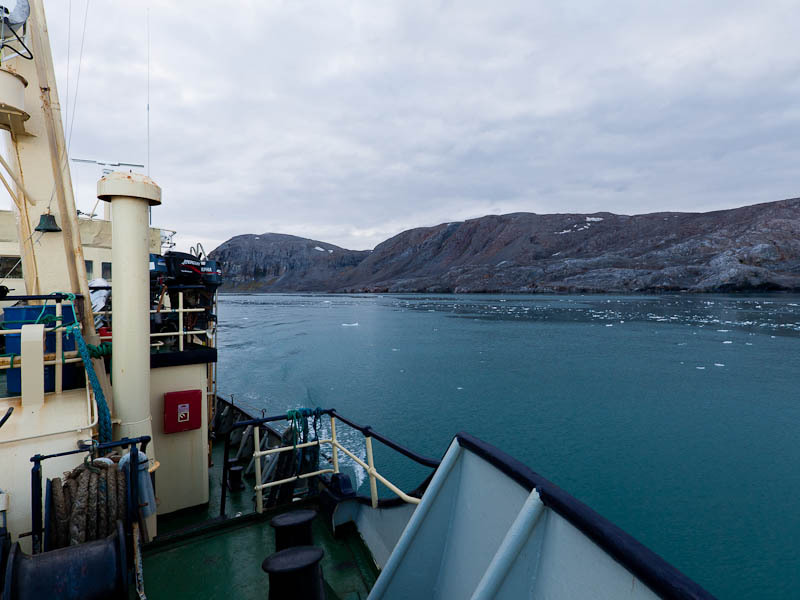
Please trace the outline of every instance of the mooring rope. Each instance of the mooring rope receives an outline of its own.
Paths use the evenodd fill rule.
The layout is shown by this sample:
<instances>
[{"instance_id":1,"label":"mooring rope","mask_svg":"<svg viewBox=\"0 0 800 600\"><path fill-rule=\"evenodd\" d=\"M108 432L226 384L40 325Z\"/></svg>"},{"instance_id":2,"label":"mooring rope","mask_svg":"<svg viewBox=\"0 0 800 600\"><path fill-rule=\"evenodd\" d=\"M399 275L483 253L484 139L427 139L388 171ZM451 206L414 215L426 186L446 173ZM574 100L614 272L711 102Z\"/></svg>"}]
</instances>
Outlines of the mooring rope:
<instances>
[{"instance_id":1,"label":"mooring rope","mask_svg":"<svg viewBox=\"0 0 800 600\"><path fill-rule=\"evenodd\" d=\"M74 335L77 345L79 353L82 359L88 377L93 389L98 410L98 427L100 442L104 443L112 441L112 427L110 413L106 399L92 362L92 357L89 348L82 335L79 325L77 321L65 327L66 335ZM68 294L68 301L74 302L75 294Z\"/></svg>"}]
</instances>

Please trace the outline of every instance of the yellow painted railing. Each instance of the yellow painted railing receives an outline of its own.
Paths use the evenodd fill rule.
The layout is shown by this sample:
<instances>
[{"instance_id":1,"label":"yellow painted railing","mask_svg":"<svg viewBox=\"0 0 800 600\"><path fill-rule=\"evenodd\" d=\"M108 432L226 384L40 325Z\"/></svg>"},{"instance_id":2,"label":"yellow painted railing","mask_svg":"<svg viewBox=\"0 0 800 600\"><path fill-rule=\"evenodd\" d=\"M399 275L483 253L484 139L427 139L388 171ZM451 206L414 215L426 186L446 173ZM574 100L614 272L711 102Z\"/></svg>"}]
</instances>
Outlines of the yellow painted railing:
<instances>
[{"instance_id":1,"label":"yellow painted railing","mask_svg":"<svg viewBox=\"0 0 800 600\"><path fill-rule=\"evenodd\" d=\"M366 462L342 445L337 438L336 427L336 415L330 414L330 438L324 438L309 442L260 450L261 442L259 425L253 425L255 480L254 490L256 494L256 509L258 513L263 513L263 502L262 491L269 488L291 482L328 473L339 473L339 460L338 451L342 451L367 472L370 482L370 495L372 508L377 508L378 504L377 482L379 481L404 501L411 504L418 504L420 499L407 494L378 472L375 466L372 448L372 437L363 434L366 448ZM261 483L262 477L261 458L267 456L279 453L316 446L321 447L323 443L331 446L332 454L331 460L332 468L320 469L312 472L299 474L289 478Z\"/></svg>"}]
</instances>

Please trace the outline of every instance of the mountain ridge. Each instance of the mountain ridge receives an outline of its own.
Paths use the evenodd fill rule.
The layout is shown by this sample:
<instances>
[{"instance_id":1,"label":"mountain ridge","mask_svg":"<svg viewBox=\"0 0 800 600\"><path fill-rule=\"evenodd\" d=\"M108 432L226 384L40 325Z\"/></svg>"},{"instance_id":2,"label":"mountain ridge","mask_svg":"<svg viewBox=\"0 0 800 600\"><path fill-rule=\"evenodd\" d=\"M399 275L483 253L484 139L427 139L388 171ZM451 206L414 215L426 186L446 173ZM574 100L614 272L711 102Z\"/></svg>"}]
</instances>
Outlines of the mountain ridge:
<instances>
[{"instance_id":1,"label":"mountain ridge","mask_svg":"<svg viewBox=\"0 0 800 600\"><path fill-rule=\"evenodd\" d=\"M232 237L209 254L221 262L227 279L222 291L438 292L507 292L526 293L549 292L649 292L682 291L709 292L783 290L800 290L800 197L730 209L701 213L660 212L637 215L618 215L610 212L541 214L520 212L475 218L406 230L380 243L371 251L351 251L332 244L285 234L248 234Z\"/></svg>"}]
</instances>

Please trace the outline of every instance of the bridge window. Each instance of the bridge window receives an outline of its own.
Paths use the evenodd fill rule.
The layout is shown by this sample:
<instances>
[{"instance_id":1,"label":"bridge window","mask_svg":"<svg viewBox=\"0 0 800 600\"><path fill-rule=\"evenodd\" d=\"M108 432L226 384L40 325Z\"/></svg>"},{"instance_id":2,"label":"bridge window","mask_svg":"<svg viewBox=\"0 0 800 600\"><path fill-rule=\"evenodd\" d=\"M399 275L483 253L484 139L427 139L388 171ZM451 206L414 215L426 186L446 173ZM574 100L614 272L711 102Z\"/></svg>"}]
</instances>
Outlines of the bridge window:
<instances>
[{"instance_id":1,"label":"bridge window","mask_svg":"<svg viewBox=\"0 0 800 600\"><path fill-rule=\"evenodd\" d=\"M22 264L19 256L0 256L0 277L4 278L21 279L23 278Z\"/></svg>"}]
</instances>

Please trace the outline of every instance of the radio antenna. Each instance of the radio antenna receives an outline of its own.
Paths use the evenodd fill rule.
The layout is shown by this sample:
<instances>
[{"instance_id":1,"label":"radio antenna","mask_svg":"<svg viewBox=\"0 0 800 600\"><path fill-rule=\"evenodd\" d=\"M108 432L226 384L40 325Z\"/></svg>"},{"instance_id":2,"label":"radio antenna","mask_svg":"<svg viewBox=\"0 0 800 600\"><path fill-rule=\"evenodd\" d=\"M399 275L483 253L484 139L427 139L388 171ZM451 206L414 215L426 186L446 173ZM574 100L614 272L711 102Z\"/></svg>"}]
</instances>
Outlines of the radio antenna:
<instances>
[{"instance_id":1,"label":"radio antenna","mask_svg":"<svg viewBox=\"0 0 800 600\"><path fill-rule=\"evenodd\" d=\"M149 6L146 10L147 45L147 97L146 101L147 125L147 175L150 176L150 37L149 14Z\"/></svg>"}]
</instances>

